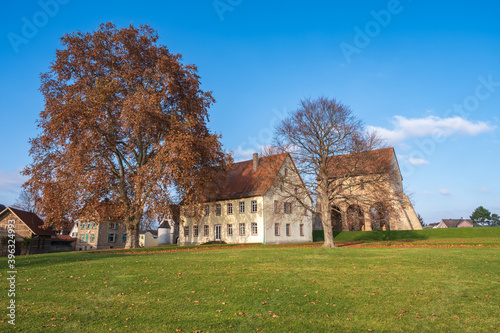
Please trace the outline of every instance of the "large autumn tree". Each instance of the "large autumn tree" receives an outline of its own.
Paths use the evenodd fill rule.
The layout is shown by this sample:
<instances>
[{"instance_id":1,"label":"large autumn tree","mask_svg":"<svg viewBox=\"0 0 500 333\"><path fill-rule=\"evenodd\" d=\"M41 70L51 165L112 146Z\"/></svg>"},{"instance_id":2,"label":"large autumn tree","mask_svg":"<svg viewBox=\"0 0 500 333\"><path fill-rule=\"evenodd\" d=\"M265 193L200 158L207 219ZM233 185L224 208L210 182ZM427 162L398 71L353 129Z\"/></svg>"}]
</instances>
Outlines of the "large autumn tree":
<instances>
[{"instance_id":1,"label":"large autumn tree","mask_svg":"<svg viewBox=\"0 0 500 333\"><path fill-rule=\"evenodd\" d=\"M335 247L332 223L332 214L340 214L333 203L341 201L345 202L370 203L373 199L373 195L366 195L358 189L365 186L378 197L378 201L384 202L384 207L390 207L391 188L386 186L389 177L395 176L392 172L386 173L370 172L369 178L367 169L380 170L384 168L386 162L375 154L365 154L369 151L382 146L383 140L374 133L367 133L361 120L355 116L350 108L334 99L323 97L302 100L298 108L290 113L276 128L274 142L270 153L289 152L302 179L292 177L282 176L278 181L290 186L284 186L281 195L300 202L303 207L318 215L321 220L324 232L324 247ZM312 206L301 198L313 197L315 206ZM333 159L338 155L345 155L347 158Z\"/></svg>"},{"instance_id":2,"label":"large autumn tree","mask_svg":"<svg viewBox=\"0 0 500 333\"><path fill-rule=\"evenodd\" d=\"M49 71L41 76L41 89L46 103L38 122L41 133L31 141L31 155L34 161L22 172L30 178L23 186L37 196L37 206L48 223L57 227L77 219L98 219L102 222L121 220L127 227L127 248L138 246L139 225L144 216L167 215L174 196L188 202L201 200L215 191L227 168L230 158L222 149L218 136L207 130L208 108L215 101L210 93L201 90L195 65L182 65L180 54L172 54L166 47L157 44L158 34L149 26L118 28L112 23L100 24L99 30L90 33L78 32L64 35L61 40L63 48L56 51L56 58Z\"/></svg>"}]
</instances>

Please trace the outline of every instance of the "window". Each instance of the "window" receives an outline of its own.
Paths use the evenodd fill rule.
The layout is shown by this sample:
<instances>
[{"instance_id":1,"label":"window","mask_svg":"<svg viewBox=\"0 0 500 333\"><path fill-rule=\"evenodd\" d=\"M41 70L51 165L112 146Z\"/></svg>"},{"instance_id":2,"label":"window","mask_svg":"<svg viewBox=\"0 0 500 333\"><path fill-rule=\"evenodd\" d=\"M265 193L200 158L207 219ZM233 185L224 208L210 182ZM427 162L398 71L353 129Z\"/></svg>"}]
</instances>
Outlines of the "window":
<instances>
[{"instance_id":1,"label":"window","mask_svg":"<svg viewBox=\"0 0 500 333\"><path fill-rule=\"evenodd\" d=\"M279 204L277 200L275 200L274 203L274 212L275 214L279 213Z\"/></svg>"},{"instance_id":2,"label":"window","mask_svg":"<svg viewBox=\"0 0 500 333\"><path fill-rule=\"evenodd\" d=\"M365 186L364 184L364 180L361 180L360 189L363 190L364 190Z\"/></svg>"},{"instance_id":3,"label":"window","mask_svg":"<svg viewBox=\"0 0 500 333\"><path fill-rule=\"evenodd\" d=\"M127 234L122 234L122 242L125 243L126 243L127 239Z\"/></svg>"},{"instance_id":4,"label":"window","mask_svg":"<svg viewBox=\"0 0 500 333\"><path fill-rule=\"evenodd\" d=\"M233 231L232 224L228 224L227 227L227 232L228 236L232 236L233 235Z\"/></svg>"},{"instance_id":5,"label":"window","mask_svg":"<svg viewBox=\"0 0 500 333\"><path fill-rule=\"evenodd\" d=\"M204 236L207 237L209 236L209 227L208 225L204 225Z\"/></svg>"},{"instance_id":6,"label":"window","mask_svg":"<svg viewBox=\"0 0 500 333\"><path fill-rule=\"evenodd\" d=\"M291 235L290 232L291 234L290 228L290 224L286 224L286 236L290 236Z\"/></svg>"},{"instance_id":7,"label":"window","mask_svg":"<svg viewBox=\"0 0 500 333\"><path fill-rule=\"evenodd\" d=\"M294 193L297 194L298 194L298 189L296 186L294 189Z\"/></svg>"},{"instance_id":8,"label":"window","mask_svg":"<svg viewBox=\"0 0 500 333\"><path fill-rule=\"evenodd\" d=\"M90 242L95 242L95 234L91 234L90 238Z\"/></svg>"},{"instance_id":9,"label":"window","mask_svg":"<svg viewBox=\"0 0 500 333\"><path fill-rule=\"evenodd\" d=\"M239 232L240 236L246 235L245 234L245 223L240 223L239 226Z\"/></svg>"},{"instance_id":10,"label":"window","mask_svg":"<svg viewBox=\"0 0 500 333\"><path fill-rule=\"evenodd\" d=\"M116 235L114 234L108 234L108 242L115 242L116 240Z\"/></svg>"},{"instance_id":11,"label":"window","mask_svg":"<svg viewBox=\"0 0 500 333\"><path fill-rule=\"evenodd\" d=\"M221 204L216 204L216 216L220 216L221 214Z\"/></svg>"},{"instance_id":12,"label":"window","mask_svg":"<svg viewBox=\"0 0 500 333\"><path fill-rule=\"evenodd\" d=\"M80 238L80 242L84 242L84 235L81 235Z\"/></svg>"},{"instance_id":13,"label":"window","mask_svg":"<svg viewBox=\"0 0 500 333\"><path fill-rule=\"evenodd\" d=\"M251 225L251 229L252 235L256 235L258 234L257 223L252 223Z\"/></svg>"},{"instance_id":14,"label":"window","mask_svg":"<svg viewBox=\"0 0 500 333\"><path fill-rule=\"evenodd\" d=\"M196 237L198 236L198 225L194 225L196 226L193 226L193 236Z\"/></svg>"},{"instance_id":15,"label":"window","mask_svg":"<svg viewBox=\"0 0 500 333\"><path fill-rule=\"evenodd\" d=\"M233 214L233 207L232 203L228 203L227 206L227 214L229 215Z\"/></svg>"},{"instance_id":16,"label":"window","mask_svg":"<svg viewBox=\"0 0 500 333\"><path fill-rule=\"evenodd\" d=\"M82 229L86 229L86 223L84 223L86 222L82 223Z\"/></svg>"},{"instance_id":17,"label":"window","mask_svg":"<svg viewBox=\"0 0 500 333\"><path fill-rule=\"evenodd\" d=\"M286 167L284 170L284 175L287 176L288 174L288 170Z\"/></svg>"},{"instance_id":18,"label":"window","mask_svg":"<svg viewBox=\"0 0 500 333\"><path fill-rule=\"evenodd\" d=\"M88 238L89 234L85 234L85 242L88 242L89 236Z\"/></svg>"},{"instance_id":19,"label":"window","mask_svg":"<svg viewBox=\"0 0 500 333\"><path fill-rule=\"evenodd\" d=\"M308 209L306 208L304 208L304 216L308 216Z\"/></svg>"},{"instance_id":20,"label":"window","mask_svg":"<svg viewBox=\"0 0 500 333\"><path fill-rule=\"evenodd\" d=\"M92 228L95 229L96 229L97 224L94 222L93 221L93 225Z\"/></svg>"},{"instance_id":21,"label":"window","mask_svg":"<svg viewBox=\"0 0 500 333\"><path fill-rule=\"evenodd\" d=\"M251 212L253 213L257 212L257 202L256 200L252 200L251 203Z\"/></svg>"},{"instance_id":22,"label":"window","mask_svg":"<svg viewBox=\"0 0 500 333\"><path fill-rule=\"evenodd\" d=\"M304 236L304 224L300 224L299 228L300 232L300 236Z\"/></svg>"},{"instance_id":23,"label":"window","mask_svg":"<svg viewBox=\"0 0 500 333\"><path fill-rule=\"evenodd\" d=\"M283 187L284 186L280 185L280 192L283 192Z\"/></svg>"},{"instance_id":24,"label":"window","mask_svg":"<svg viewBox=\"0 0 500 333\"><path fill-rule=\"evenodd\" d=\"M279 236L280 234L280 225L279 223L275 223L275 236Z\"/></svg>"},{"instance_id":25,"label":"window","mask_svg":"<svg viewBox=\"0 0 500 333\"><path fill-rule=\"evenodd\" d=\"M117 228L117 224L115 222L111 222L109 226L109 229L116 229Z\"/></svg>"},{"instance_id":26,"label":"window","mask_svg":"<svg viewBox=\"0 0 500 333\"><path fill-rule=\"evenodd\" d=\"M284 213L287 214L291 214L292 212L292 204L290 203L284 203Z\"/></svg>"},{"instance_id":27,"label":"window","mask_svg":"<svg viewBox=\"0 0 500 333\"><path fill-rule=\"evenodd\" d=\"M245 213L245 204L244 202L240 202L239 205L239 212L241 213Z\"/></svg>"},{"instance_id":28,"label":"window","mask_svg":"<svg viewBox=\"0 0 500 333\"><path fill-rule=\"evenodd\" d=\"M205 216L209 216L209 205L205 205Z\"/></svg>"},{"instance_id":29,"label":"window","mask_svg":"<svg viewBox=\"0 0 500 333\"><path fill-rule=\"evenodd\" d=\"M187 226L185 227L184 228L184 235L185 237L189 236L189 227Z\"/></svg>"}]
</instances>

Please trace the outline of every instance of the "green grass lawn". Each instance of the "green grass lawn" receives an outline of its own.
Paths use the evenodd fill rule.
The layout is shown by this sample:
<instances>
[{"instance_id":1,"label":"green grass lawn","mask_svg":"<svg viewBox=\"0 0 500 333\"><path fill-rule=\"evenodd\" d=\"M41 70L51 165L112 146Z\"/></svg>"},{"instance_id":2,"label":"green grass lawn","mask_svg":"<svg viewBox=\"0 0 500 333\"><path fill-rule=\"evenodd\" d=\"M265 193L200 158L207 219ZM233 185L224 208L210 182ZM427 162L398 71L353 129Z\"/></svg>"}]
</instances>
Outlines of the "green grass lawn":
<instances>
[{"instance_id":1,"label":"green grass lawn","mask_svg":"<svg viewBox=\"0 0 500 333\"><path fill-rule=\"evenodd\" d=\"M107 332L111 330L122 332L193 332L199 330L203 332L328 332L423 332L491 332L500 329L500 260L498 247L443 248L335 248L275 246L258 245L247 247L210 247L160 253L146 252L79 252L17 257L17 330L24 332ZM12 331L11 325L7 324L6 309L7 304L6 259L1 257L0 306L3 310L0 331Z\"/></svg>"},{"instance_id":2,"label":"green grass lawn","mask_svg":"<svg viewBox=\"0 0 500 333\"><path fill-rule=\"evenodd\" d=\"M476 240L500 243L500 227L478 227L476 228L454 228L411 230L389 231L360 231L338 232L334 232L335 241L342 242L354 242L359 241L363 242L382 241L438 241L459 239L460 240ZM313 231L313 241L323 241L323 230Z\"/></svg>"}]
</instances>

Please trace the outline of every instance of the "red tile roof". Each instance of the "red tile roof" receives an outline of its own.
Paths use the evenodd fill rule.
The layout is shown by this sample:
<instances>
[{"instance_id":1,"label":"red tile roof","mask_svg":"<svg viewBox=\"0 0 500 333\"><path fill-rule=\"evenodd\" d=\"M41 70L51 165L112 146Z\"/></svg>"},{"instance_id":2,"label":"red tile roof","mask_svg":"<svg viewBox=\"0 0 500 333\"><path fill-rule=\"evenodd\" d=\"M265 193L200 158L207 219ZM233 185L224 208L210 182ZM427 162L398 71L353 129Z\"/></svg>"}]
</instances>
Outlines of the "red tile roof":
<instances>
[{"instance_id":1,"label":"red tile roof","mask_svg":"<svg viewBox=\"0 0 500 333\"><path fill-rule=\"evenodd\" d=\"M14 208L10 207L6 208L9 209L23 221L31 230L33 232L37 235L54 235L54 232L50 229L44 229L43 227L44 223L38 215L34 213L28 212Z\"/></svg>"},{"instance_id":2,"label":"red tile roof","mask_svg":"<svg viewBox=\"0 0 500 333\"><path fill-rule=\"evenodd\" d=\"M235 163L232 165L222 191L217 200L225 200L251 197L264 195L270 188L276 177L280 167L282 166L288 154L286 152L281 154L273 155L259 158L257 171L253 172L253 159L251 160Z\"/></svg>"},{"instance_id":3,"label":"red tile roof","mask_svg":"<svg viewBox=\"0 0 500 333\"><path fill-rule=\"evenodd\" d=\"M390 170L392 158L395 149L391 147L389 148L385 148L363 152L335 156L330 158L328 162L329 163L330 177L358 176L360 175L373 174L388 173Z\"/></svg>"},{"instance_id":4,"label":"red tile roof","mask_svg":"<svg viewBox=\"0 0 500 333\"><path fill-rule=\"evenodd\" d=\"M72 241L77 241L77 238L74 238L69 235L52 235L51 238L52 240L57 241L69 241L74 242Z\"/></svg>"}]
</instances>

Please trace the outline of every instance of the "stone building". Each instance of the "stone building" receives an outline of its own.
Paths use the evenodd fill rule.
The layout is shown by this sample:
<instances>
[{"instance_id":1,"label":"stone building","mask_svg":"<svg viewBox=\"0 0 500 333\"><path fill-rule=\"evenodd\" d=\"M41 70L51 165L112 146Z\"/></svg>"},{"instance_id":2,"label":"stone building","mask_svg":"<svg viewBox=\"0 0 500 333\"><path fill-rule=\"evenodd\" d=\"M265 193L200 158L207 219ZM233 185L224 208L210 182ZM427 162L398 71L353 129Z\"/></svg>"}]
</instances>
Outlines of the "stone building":
<instances>
[{"instance_id":1,"label":"stone building","mask_svg":"<svg viewBox=\"0 0 500 333\"><path fill-rule=\"evenodd\" d=\"M51 237L54 233L51 228L45 229L43 220L36 214L10 207L6 207L3 211L0 212L0 238L4 238L9 235L9 224L12 225L15 232L15 237L16 255L23 254L34 254L47 253L51 251ZM2 246L2 253L5 252ZM25 247L23 250L23 242Z\"/></svg>"},{"instance_id":2,"label":"stone building","mask_svg":"<svg viewBox=\"0 0 500 333\"><path fill-rule=\"evenodd\" d=\"M394 230L420 230L422 227L409 199L403 192L402 177L394 148L385 148L352 154L333 156L329 161L329 175L331 182L331 189L334 193L331 210L332 227L334 231ZM315 222L315 229L322 229L321 222L318 218Z\"/></svg>"},{"instance_id":3,"label":"stone building","mask_svg":"<svg viewBox=\"0 0 500 333\"><path fill-rule=\"evenodd\" d=\"M254 154L252 160L236 163L232 165L221 193L216 200L201 205L201 211L198 216L190 207L182 206L181 211L179 238L179 245L201 244L212 241L223 241L227 243L255 243L274 244L312 241L312 214L304 209L295 201L280 195L283 189L278 180L283 176L300 177L289 154L281 154L258 158L258 154ZM307 197L302 200L312 203L311 197Z\"/></svg>"}]
</instances>

